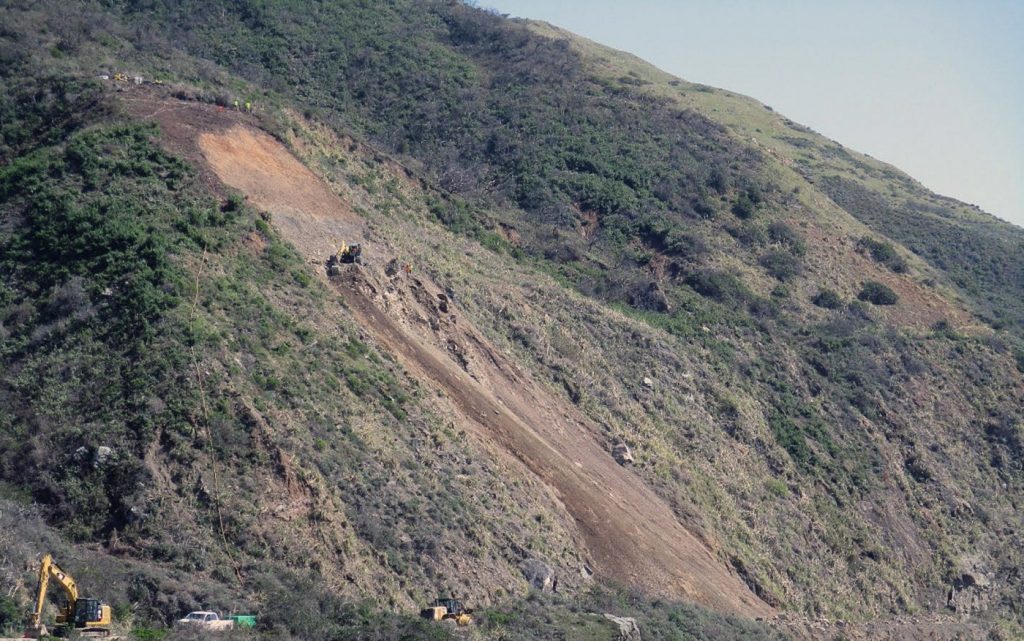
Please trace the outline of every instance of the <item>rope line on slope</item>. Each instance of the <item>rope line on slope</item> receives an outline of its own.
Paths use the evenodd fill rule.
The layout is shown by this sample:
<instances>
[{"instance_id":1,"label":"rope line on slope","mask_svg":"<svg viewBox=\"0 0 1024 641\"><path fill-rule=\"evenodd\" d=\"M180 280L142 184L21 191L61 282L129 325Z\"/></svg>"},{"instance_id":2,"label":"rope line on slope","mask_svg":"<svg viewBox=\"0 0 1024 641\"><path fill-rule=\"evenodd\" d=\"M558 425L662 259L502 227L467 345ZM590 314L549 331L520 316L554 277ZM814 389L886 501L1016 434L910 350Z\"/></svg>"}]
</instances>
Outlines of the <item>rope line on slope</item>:
<instances>
[{"instance_id":1,"label":"rope line on slope","mask_svg":"<svg viewBox=\"0 0 1024 641\"><path fill-rule=\"evenodd\" d=\"M220 484L216 455L212 455L211 460L211 470L213 478L213 499L217 515L220 535L225 553L231 562L239 585L243 585L244 581L239 564L233 555L227 540L222 508ZM193 340L190 346L190 352L201 403L204 435L212 448L212 433L210 429L209 413L205 390L203 386L201 372ZM193 299L189 317L189 332L191 337L193 330L198 305L200 281L207 261L208 249L204 246L202 259L196 274ZM193 427L193 438L197 433Z\"/></svg>"}]
</instances>

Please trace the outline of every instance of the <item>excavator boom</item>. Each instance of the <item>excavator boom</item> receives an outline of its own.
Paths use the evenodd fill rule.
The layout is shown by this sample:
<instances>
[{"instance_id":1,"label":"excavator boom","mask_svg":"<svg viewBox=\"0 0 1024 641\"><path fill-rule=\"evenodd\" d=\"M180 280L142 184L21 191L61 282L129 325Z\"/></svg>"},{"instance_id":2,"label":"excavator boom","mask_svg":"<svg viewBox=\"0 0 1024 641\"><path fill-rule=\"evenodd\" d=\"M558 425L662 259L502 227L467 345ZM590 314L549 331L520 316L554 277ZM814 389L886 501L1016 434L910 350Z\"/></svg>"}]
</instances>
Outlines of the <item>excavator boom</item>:
<instances>
[{"instance_id":1,"label":"excavator boom","mask_svg":"<svg viewBox=\"0 0 1024 641\"><path fill-rule=\"evenodd\" d=\"M25 635L36 638L46 633L42 621L42 613L50 580L54 580L62 589L67 602L56 617L56 623L103 633L110 632L106 627L110 624L110 607L93 599L80 599L78 589L74 579L55 563L51 554L46 554L41 558L36 601L30 617L30 625ZM88 610L90 615L85 618L78 616L80 611ZM86 606L85 610L80 606Z\"/></svg>"}]
</instances>

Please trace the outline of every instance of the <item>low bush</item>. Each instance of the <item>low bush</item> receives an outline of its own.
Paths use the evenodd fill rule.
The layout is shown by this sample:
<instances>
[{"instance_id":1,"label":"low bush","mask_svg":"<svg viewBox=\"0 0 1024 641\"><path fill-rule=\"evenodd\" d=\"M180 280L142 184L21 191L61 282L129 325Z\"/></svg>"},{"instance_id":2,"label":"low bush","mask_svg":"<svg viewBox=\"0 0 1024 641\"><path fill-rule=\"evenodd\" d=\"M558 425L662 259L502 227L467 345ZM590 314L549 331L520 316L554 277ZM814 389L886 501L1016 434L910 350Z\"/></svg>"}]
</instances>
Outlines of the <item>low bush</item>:
<instances>
[{"instance_id":1,"label":"low bush","mask_svg":"<svg viewBox=\"0 0 1024 641\"><path fill-rule=\"evenodd\" d=\"M875 261L885 265L895 273L904 273L908 271L908 266L906 262L896 251L892 244L884 241L879 241L874 239L869 236L865 236L858 240L857 246L859 250L868 252Z\"/></svg>"},{"instance_id":2,"label":"low bush","mask_svg":"<svg viewBox=\"0 0 1024 641\"><path fill-rule=\"evenodd\" d=\"M813 304L819 307L827 309L838 309L843 305L842 300L838 293L830 289L822 289L813 297L812 302Z\"/></svg>"},{"instance_id":3,"label":"low bush","mask_svg":"<svg viewBox=\"0 0 1024 641\"><path fill-rule=\"evenodd\" d=\"M798 259L788 252L780 250L774 250L762 256L759 261L762 267L773 277L780 281L787 281L793 278L800 272L801 265Z\"/></svg>"},{"instance_id":4,"label":"low bush","mask_svg":"<svg viewBox=\"0 0 1024 641\"><path fill-rule=\"evenodd\" d=\"M877 281L866 281L863 285L861 290L858 294L858 299L862 301L881 306L894 305L898 302L898 296L893 290L884 284Z\"/></svg>"},{"instance_id":5,"label":"low bush","mask_svg":"<svg viewBox=\"0 0 1024 641\"><path fill-rule=\"evenodd\" d=\"M747 296L747 289L736 275L723 271L706 269L692 274L686 277L685 284L701 295L721 302L738 302L744 300Z\"/></svg>"}]
</instances>

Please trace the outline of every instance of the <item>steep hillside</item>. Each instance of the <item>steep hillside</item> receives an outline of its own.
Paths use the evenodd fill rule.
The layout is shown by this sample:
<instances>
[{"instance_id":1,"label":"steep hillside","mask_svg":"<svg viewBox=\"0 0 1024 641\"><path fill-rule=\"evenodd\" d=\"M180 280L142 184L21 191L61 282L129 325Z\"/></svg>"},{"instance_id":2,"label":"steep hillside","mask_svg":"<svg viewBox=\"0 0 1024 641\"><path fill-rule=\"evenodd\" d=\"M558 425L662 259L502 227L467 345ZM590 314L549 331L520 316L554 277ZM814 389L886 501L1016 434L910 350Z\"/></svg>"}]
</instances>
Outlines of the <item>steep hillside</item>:
<instances>
[{"instance_id":1,"label":"steep hillside","mask_svg":"<svg viewBox=\"0 0 1024 641\"><path fill-rule=\"evenodd\" d=\"M1020 231L962 204L930 194L898 171L829 142L748 98L670 78L644 63L544 25L512 21L454 2L224 2L16 3L3 8L0 284L0 499L30 517L31 540L65 549L73 570L108 580L111 601L136 605L136 624L160 623L193 606L259 610L267 634L297 638L448 635L411 617L436 592L459 595L486 610L471 635L481 638L612 638L614 627L587 617L590 610L637 616L646 638L884 638L1012 638L1021 631L1022 353ZM341 241L363 243L367 262L329 278L322 263ZM29 546L20 545L4 587L20 606L27 599ZM772 628L677 603L677 598L743 617L785 614ZM121 70L163 80L158 86L91 78ZM530 591L537 574L558 577L558 594ZM800 616L853 619L855 626L807 625Z\"/></svg>"}]
</instances>

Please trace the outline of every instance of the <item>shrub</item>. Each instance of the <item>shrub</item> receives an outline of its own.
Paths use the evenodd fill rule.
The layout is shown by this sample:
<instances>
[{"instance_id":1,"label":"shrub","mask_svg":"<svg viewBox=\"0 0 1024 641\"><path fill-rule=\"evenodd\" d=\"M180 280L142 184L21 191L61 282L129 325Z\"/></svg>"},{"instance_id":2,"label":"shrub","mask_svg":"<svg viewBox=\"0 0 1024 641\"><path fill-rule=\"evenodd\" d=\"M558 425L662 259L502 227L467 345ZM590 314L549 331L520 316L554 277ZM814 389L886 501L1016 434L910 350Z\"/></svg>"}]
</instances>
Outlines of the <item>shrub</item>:
<instances>
[{"instance_id":1,"label":"shrub","mask_svg":"<svg viewBox=\"0 0 1024 641\"><path fill-rule=\"evenodd\" d=\"M786 281L792 278L800 272L800 264L797 258L785 251L780 250L776 250L768 253L761 257L760 263L767 271L772 276L778 280L782 281Z\"/></svg>"},{"instance_id":2,"label":"shrub","mask_svg":"<svg viewBox=\"0 0 1024 641\"><path fill-rule=\"evenodd\" d=\"M838 293L830 289L821 289L816 296L812 299L812 303L819 307L827 309L837 309L842 306L842 301Z\"/></svg>"},{"instance_id":3,"label":"shrub","mask_svg":"<svg viewBox=\"0 0 1024 641\"><path fill-rule=\"evenodd\" d=\"M868 236L864 236L858 241L857 246L859 250L868 252L875 261L885 265L895 273L905 273L908 269L906 261L897 253L895 249L890 243L883 241L878 241Z\"/></svg>"},{"instance_id":4,"label":"shrub","mask_svg":"<svg viewBox=\"0 0 1024 641\"><path fill-rule=\"evenodd\" d=\"M712 169L712 171L706 184L720 194L724 194L729 190L731 182L727 174L718 168Z\"/></svg>"},{"instance_id":5,"label":"shrub","mask_svg":"<svg viewBox=\"0 0 1024 641\"><path fill-rule=\"evenodd\" d=\"M695 291L703 296L723 302L736 302L746 297L746 289L738 278L734 275L724 271L710 270L705 269L690 275L685 279L685 283Z\"/></svg>"},{"instance_id":6,"label":"shrub","mask_svg":"<svg viewBox=\"0 0 1024 641\"><path fill-rule=\"evenodd\" d=\"M868 281L863 284L862 290L857 295L859 300L871 303L875 305L895 305L898 300L897 294L890 288L884 284L877 281Z\"/></svg>"},{"instance_id":7,"label":"shrub","mask_svg":"<svg viewBox=\"0 0 1024 641\"><path fill-rule=\"evenodd\" d=\"M731 210L734 215L741 219L747 219L753 216L755 212L755 205L748 195L744 193L740 196L732 206Z\"/></svg>"},{"instance_id":8,"label":"shrub","mask_svg":"<svg viewBox=\"0 0 1024 641\"><path fill-rule=\"evenodd\" d=\"M781 244L788 248L791 253L798 256L802 256L806 251L806 245L803 240L791 226L784 222L780 221L774 221L767 228L767 236L773 242Z\"/></svg>"},{"instance_id":9,"label":"shrub","mask_svg":"<svg viewBox=\"0 0 1024 641\"><path fill-rule=\"evenodd\" d=\"M24 615L21 609L14 600L6 596L0 595L0 632L8 628L21 623Z\"/></svg>"}]
</instances>

